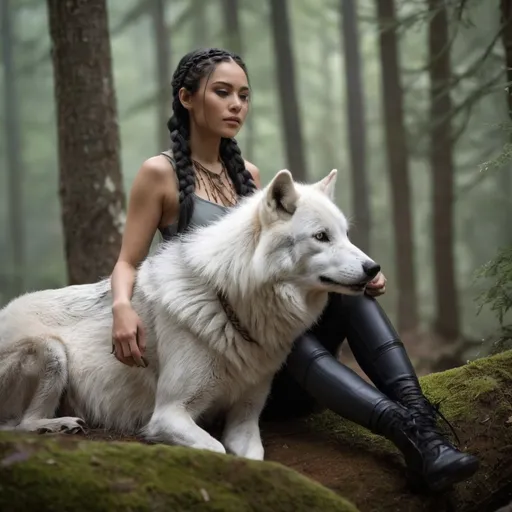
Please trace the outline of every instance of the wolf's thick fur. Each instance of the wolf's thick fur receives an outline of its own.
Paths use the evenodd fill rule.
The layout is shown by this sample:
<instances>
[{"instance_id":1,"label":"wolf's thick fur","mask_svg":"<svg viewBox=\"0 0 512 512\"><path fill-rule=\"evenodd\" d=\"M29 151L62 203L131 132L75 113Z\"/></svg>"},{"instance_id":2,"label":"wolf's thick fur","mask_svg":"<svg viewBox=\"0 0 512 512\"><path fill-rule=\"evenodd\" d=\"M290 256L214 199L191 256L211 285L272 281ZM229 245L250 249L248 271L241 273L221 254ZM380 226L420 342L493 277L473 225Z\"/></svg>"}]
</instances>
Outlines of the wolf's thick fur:
<instances>
[{"instance_id":1,"label":"wolf's thick fur","mask_svg":"<svg viewBox=\"0 0 512 512\"><path fill-rule=\"evenodd\" d=\"M142 435L149 440L225 452L256 459L264 458L258 423L273 377L289 353L295 338L317 320L326 303L328 292L361 293L374 262L348 241L346 219L332 201L336 170L314 185L296 184L287 170L279 172L268 186L247 199L216 222L163 245L139 267L132 302L146 329L148 368L127 367L111 356L112 322L110 280L30 293L11 301L0 314L0 428L40 431L74 431L86 425ZM226 414L222 444L199 426L200 420L211 414ZM217 295L223 292L248 336L243 337L228 317ZM55 417L59 402L74 415L69 417Z\"/></svg>"}]
</instances>

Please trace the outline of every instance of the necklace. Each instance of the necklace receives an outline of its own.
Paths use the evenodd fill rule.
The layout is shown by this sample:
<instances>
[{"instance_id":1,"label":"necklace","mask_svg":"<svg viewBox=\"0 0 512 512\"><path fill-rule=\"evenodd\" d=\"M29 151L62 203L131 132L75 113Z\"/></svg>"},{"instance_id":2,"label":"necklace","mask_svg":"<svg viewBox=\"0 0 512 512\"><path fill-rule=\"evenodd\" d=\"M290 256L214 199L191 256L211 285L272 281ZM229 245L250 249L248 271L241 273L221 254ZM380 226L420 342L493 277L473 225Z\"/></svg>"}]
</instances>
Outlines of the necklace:
<instances>
[{"instance_id":1,"label":"necklace","mask_svg":"<svg viewBox=\"0 0 512 512\"><path fill-rule=\"evenodd\" d=\"M216 173L210 170L195 160L193 160L193 163L199 183L199 188L205 192L209 201L228 207L233 206L237 203L237 194L227 174L227 170L221 159L221 173Z\"/></svg>"}]
</instances>

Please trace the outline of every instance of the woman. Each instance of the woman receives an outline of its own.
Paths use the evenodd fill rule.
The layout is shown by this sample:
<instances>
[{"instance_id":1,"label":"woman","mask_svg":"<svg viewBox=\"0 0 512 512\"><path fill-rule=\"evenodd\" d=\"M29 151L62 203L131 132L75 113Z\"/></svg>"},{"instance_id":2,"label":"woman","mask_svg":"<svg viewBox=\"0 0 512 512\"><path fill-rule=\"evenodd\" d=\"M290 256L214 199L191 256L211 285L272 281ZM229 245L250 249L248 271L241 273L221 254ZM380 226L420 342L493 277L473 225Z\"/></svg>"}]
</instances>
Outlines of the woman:
<instances>
[{"instance_id":1,"label":"woman","mask_svg":"<svg viewBox=\"0 0 512 512\"><path fill-rule=\"evenodd\" d=\"M172 149L144 162L133 183L121 251L111 277L113 293L113 341L115 356L125 364L145 367L143 355L145 348L144 327L130 303L137 266L147 254L156 229L167 239L191 226L205 224L212 221L237 202L238 197L250 194L260 185L258 168L243 159L234 138L244 123L248 110L250 89L245 65L237 55L218 49L208 49L189 53L181 59L172 80L173 114L168 124ZM318 401L340 415L390 439L403 453L411 478L431 489L440 490L473 474L479 465L477 459L456 449L436 429L435 411L423 394L411 363L397 334L373 297L353 297L333 294L318 326L298 339L284 369L277 375L264 415L275 418L279 414L293 415L310 413ZM375 384L375 388L333 357L346 337L359 364ZM385 278L380 274L368 288L368 294L380 295L385 292Z\"/></svg>"}]
</instances>

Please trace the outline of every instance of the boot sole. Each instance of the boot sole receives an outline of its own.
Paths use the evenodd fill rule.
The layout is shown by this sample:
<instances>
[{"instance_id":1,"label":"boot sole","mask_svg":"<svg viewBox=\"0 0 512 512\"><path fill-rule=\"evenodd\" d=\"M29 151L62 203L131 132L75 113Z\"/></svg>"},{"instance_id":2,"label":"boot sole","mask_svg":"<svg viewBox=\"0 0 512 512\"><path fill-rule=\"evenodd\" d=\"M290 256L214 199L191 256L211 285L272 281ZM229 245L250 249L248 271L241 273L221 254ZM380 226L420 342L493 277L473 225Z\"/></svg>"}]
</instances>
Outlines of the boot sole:
<instances>
[{"instance_id":1,"label":"boot sole","mask_svg":"<svg viewBox=\"0 0 512 512\"><path fill-rule=\"evenodd\" d=\"M447 490L455 484L466 480L472 477L478 470L480 465L478 459L475 459L461 466L460 467L461 460L456 461L442 469L443 471L428 478L417 474L410 474L409 479L414 488L426 490L433 492L442 492ZM456 468L460 466L458 470L450 471L452 468Z\"/></svg>"}]
</instances>

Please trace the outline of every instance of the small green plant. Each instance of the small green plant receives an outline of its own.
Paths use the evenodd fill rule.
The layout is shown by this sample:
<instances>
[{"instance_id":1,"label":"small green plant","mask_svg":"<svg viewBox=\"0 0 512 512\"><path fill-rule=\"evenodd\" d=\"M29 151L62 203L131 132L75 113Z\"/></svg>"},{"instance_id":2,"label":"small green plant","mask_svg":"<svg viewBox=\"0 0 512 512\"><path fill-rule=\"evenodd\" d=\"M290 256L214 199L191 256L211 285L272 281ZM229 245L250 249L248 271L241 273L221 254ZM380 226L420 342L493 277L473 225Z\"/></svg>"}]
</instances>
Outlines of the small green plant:
<instances>
[{"instance_id":1,"label":"small green plant","mask_svg":"<svg viewBox=\"0 0 512 512\"><path fill-rule=\"evenodd\" d=\"M500 326L497 342L500 348L503 348L503 344L512 341L512 323L506 320L507 313L512 310L512 247L507 247L499 250L495 258L486 263L477 273L477 278L491 279L491 283L489 287L486 291L479 295L479 312L485 305L489 305L490 309L496 316L499 322Z\"/></svg>"},{"instance_id":2,"label":"small green plant","mask_svg":"<svg viewBox=\"0 0 512 512\"><path fill-rule=\"evenodd\" d=\"M512 320L505 318L512 309L512 247L504 247L499 249L497 255L478 270L475 277L490 280L490 285L487 290L478 296L479 305L478 314L486 304L496 316L499 322L499 328L496 334L490 337L493 344L493 353L512 347ZM512 160L512 143L507 143L497 157L480 165L480 172L495 171L502 168ZM512 122L498 126L508 133L512 133Z\"/></svg>"}]
</instances>

